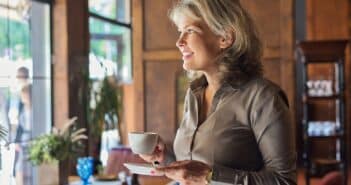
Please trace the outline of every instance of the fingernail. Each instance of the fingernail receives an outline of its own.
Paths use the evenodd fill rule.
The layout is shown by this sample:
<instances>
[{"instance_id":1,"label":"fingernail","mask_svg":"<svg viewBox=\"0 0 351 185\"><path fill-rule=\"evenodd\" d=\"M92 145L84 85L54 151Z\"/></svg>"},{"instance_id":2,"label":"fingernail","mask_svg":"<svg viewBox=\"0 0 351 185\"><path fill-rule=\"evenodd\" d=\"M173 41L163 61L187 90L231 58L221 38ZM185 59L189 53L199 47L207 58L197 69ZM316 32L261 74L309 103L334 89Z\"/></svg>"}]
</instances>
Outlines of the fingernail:
<instances>
[{"instance_id":1,"label":"fingernail","mask_svg":"<svg viewBox=\"0 0 351 185\"><path fill-rule=\"evenodd\" d=\"M154 172L153 170L149 173L154 174L155 174L155 170Z\"/></svg>"}]
</instances>

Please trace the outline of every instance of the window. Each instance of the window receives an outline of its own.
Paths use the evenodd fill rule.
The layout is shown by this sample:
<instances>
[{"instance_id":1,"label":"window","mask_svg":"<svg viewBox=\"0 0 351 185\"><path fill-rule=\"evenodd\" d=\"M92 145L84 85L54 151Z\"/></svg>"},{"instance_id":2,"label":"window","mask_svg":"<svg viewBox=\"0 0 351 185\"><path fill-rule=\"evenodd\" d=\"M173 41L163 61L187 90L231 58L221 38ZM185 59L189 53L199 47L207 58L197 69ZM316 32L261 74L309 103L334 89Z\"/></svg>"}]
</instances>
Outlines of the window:
<instances>
[{"instance_id":1,"label":"window","mask_svg":"<svg viewBox=\"0 0 351 185\"><path fill-rule=\"evenodd\" d=\"M27 158L29 141L34 137L50 131L52 123L51 112L51 79L50 34L50 5L34 1L24 0L0 0L0 123L9 130L7 141L20 148L16 155L16 159L11 166L9 162L12 155L5 155L0 158L1 167L0 170L15 168L14 178L18 185L27 184L38 184L36 179L37 177L36 168L31 165ZM4 184L11 184L9 182Z\"/></svg>"},{"instance_id":2,"label":"window","mask_svg":"<svg viewBox=\"0 0 351 185\"><path fill-rule=\"evenodd\" d=\"M90 14L89 19L90 44L89 65L89 70L91 85L91 92L90 109L93 110L97 107L96 99L104 99L93 95L101 89L101 84L107 84L102 80L106 77L114 77L117 81L118 84L129 83L132 79L131 40L130 7L130 0L89 0L89 10ZM100 159L104 167L106 165L108 152L111 148L116 147L120 144L120 130L118 130L118 117L112 114L105 113L104 127L101 136L101 144Z\"/></svg>"},{"instance_id":3,"label":"window","mask_svg":"<svg viewBox=\"0 0 351 185\"><path fill-rule=\"evenodd\" d=\"M91 76L90 77L95 79L97 78L101 79L101 75L100 71L103 70L109 71L105 75L114 75L120 82L127 83L132 80L131 46L131 36L130 13L130 0L89 0L89 6L90 16L89 20L90 38L90 67L89 67ZM99 65L101 69L95 68Z\"/></svg>"}]
</instances>

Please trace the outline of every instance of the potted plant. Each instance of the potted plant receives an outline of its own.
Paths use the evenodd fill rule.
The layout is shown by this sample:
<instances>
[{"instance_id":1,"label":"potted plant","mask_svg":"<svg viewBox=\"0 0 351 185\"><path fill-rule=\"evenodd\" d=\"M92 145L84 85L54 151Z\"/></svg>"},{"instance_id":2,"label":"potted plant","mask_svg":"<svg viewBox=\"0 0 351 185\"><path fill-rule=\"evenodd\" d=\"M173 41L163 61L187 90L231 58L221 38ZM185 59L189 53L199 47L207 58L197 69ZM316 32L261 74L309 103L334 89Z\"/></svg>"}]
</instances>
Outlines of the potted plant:
<instances>
[{"instance_id":1,"label":"potted plant","mask_svg":"<svg viewBox=\"0 0 351 185\"><path fill-rule=\"evenodd\" d=\"M120 138L120 143L122 143L121 130L122 130L121 125L122 99L123 95L121 86L119 85L117 80L112 76L106 76L101 80L90 80L90 105L88 111L88 117L90 128L90 134L92 137L90 141L90 155L96 158L99 154L101 138L101 135L104 130L116 129Z\"/></svg>"},{"instance_id":2,"label":"potted plant","mask_svg":"<svg viewBox=\"0 0 351 185\"><path fill-rule=\"evenodd\" d=\"M59 165L67 165L70 158L74 157L78 154L80 149L82 149L82 144L80 140L87 139L87 136L83 133L87 130L84 128L77 129L74 124L77 118L75 117L68 120L68 121L61 130L56 128L53 128L52 132L38 137L32 140L29 146L29 159L34 165L51 164L56 164L60 161ZM59 174L60 178L59 177L60 184L67 184L68 178L68 166L65 166L67 174ZM66 163L62 161L68 162Z\"/></svg>"}]
</instances>

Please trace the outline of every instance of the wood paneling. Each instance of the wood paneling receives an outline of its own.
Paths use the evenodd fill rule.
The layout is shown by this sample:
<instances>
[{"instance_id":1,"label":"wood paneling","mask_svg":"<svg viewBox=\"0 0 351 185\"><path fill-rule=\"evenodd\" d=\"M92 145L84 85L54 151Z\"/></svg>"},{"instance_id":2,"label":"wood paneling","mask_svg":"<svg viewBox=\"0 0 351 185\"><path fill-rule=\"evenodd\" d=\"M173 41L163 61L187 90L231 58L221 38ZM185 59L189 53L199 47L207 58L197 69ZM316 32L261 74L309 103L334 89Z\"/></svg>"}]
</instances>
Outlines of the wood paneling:
<instances>
[{"instance_id":1,"label":"wood paneling","mask_svg":"<svg viewBox=\"0 0 351 185\"><path fill-rule=\"evenodd\" d=\"M145 60L146 61L160 60L168 62L170 60L181 60L181 54L178 50L174 50L174 49L172 50L165 50L151 51L147 51L143 53L143 57Z\"/></svg>"},{"instance_id":2,"label":"wood paneling","mask_svg":"<svg viewBox=\"0 0 351 185\"><path fill-rule=\"evenodd\" d=\"M326 0L306 0L306 10L307 19L306 23L307 37L308 40L321 40L344 39L349 37L349 27L348 23L349 15L348 9L349 1L347 0L332 0L334 1Z\"/></svg>"},{"instance_id":3,"label":"wood paneling","mask_svg":"<svg viewBox=\"0 0 351 185\"><path fill-rule=\"evenodd\" d=\"M241 0L241 1L243 5L250 13L250 14L253 18L257 26L263 41L265 48L276 48L280 46L280 19L281 15L280 8L281 0Z\"/></svg>"},{"instance_id":4,"label":"wood paneling","mask_svg":"<svg viewBox=\"0 0 351 185\"><path fill-rule=\"evenodd\" d=\"M162 138L165 138L165 142L169 144L172 143L172 139L174 138L177 127L176 118L176 89L177 83L176 79L177 75L182 69L182 65L180 61L147 61L145 67L145 77L146 81L145 83L146 111L146 124L147 122L146 130L149 131L158 132Z\"/></svg>"},{"instance_id":5,"label":"wood paneling","mask_svg":"<svg viewBox=\"0 0 351 185\"><path fill-rule=\"evenodd\" d=\"M280 59L272 59L268 60L262 60L265 73L264 76L272 81L277 84L281 84L281 77L282 75L280 69L281 64L279 60ZM269 72L273 69L278 69L273 73L274 72Z\"/></svg>"},{"instance_id":6,"label":"wood paneling","mask_svg":"<svg viewBox=\"0 0 351 185\"><path fill-rule=\"evenodd\" d=\"M144 0L144 10L143 14L144 20L144 50L158 50L171 49L175 49L175 44L178 35L176 27L169 21L168 16L168 10L176 0L164 0L160 1L160 0L156 1Z\"/></svg>"}]
</instances>

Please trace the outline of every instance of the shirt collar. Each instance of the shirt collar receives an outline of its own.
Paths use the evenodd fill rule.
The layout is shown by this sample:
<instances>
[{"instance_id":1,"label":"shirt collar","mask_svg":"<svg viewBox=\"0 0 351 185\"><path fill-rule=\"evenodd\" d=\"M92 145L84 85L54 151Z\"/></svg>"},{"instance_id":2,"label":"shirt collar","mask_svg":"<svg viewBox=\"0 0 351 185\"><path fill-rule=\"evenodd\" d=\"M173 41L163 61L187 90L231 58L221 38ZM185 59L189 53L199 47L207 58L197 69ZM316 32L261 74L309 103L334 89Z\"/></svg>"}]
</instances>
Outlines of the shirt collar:
<instances>
[{"instance_id":1,"label":"shirt collar","mask_svg":"<svg viewBox=\"0 0 351 185\"><path fill-rule=\"evenodd\" d=\"M223 89L224 87L224 90L227 89L237 90L244 86L245 84L251 80L251 79L247 78L249 79L235 80L236 79L228 80L224 81L220 89ZM198 78L190 82L190 89L194 92L200 89L202 89L208 85L208 83L205 76L203 75Z\"/></svg>"}]
</instances>

